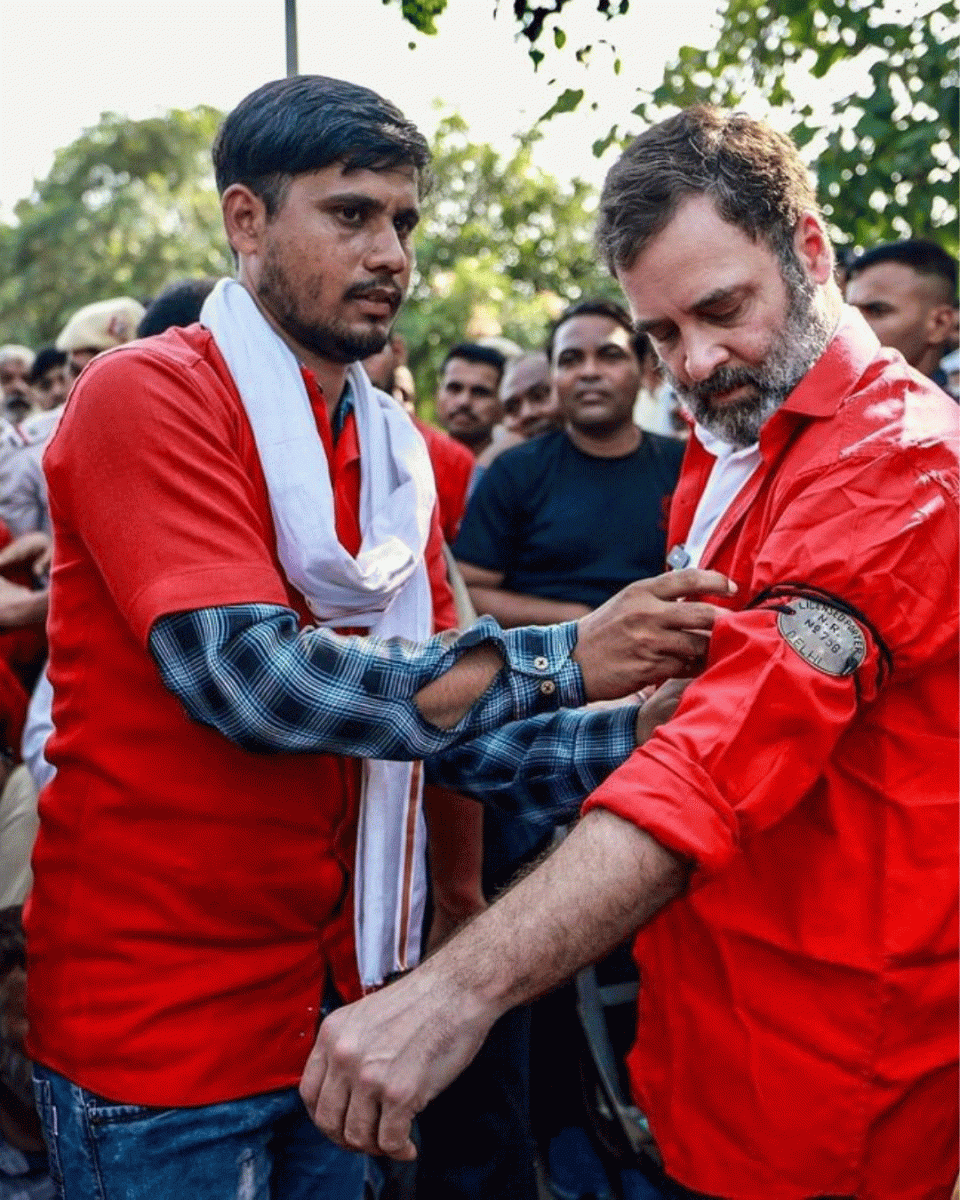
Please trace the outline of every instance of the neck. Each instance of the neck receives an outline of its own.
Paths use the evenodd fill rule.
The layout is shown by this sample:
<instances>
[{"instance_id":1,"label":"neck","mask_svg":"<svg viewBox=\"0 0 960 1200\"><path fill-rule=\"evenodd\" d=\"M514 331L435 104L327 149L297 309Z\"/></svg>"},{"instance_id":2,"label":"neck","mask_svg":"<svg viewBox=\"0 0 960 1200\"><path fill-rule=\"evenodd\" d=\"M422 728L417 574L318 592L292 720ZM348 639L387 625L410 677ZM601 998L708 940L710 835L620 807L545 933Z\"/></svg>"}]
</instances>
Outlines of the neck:
<instances>
[{"instance_id":1,"label":"neck","mask_svg":"<svg viewBox=\"0 0 960 1200\"><path fill-rule=\"evenodd\" d=\"M593 457L606 458L624 457L632 453L639 447L642 436L642 432L638 426L631 423L612 430L584 430L567 424L566 432L571 441L580 451Z\"/></svg>"},{"instance_id":2,"label":"neck","mask_svg":"<svg viewBox=\"0 0 960 1200\"><path fill-rule=\"evenodd\" d=\"M278 323L270 312L261 302L259 297L247 280L241 277L239 281L246 289L261 313L274 331L284 342L296 357L299 363L313 374L323 395L328 414L331 419L344 390L348 365L321 358L304 347L287 333Z\"/></svg>"},{"instance_id":3,"label":"neck","mask_svg":"<svg viewBox=\"0 0 960 1200\"><path fill-rule=\"evenodd\" d=\"M446 430L449 436L462 445L477 459L493 442L492 434L482 441L467 441Z\"/></svg>"},{"instance_id":4,"label":"neck","mask_svg":"<svg viewBox=\"0 0 960 1200\"><path fill-rule=\"evenodd\" d=\"M918 371L929 378L933 376L937 369L941 358L947 353L948 347L944 345L938 346L928 346L921 355L917 362L911 364Z\"/></svg>"},{"instance_id":5,"label":"neck","mask_svg":"<svg viewBox=\"0 0 960 1200\"><path fill-rule=\"evenodd\" d=\"M831 337L835 333L840 321L843 310L843 299L838 286L832 278L828 283L820 289L815 301L820 307L823 317L824 326L831 331Z\"/></svg>"}]
</instances>

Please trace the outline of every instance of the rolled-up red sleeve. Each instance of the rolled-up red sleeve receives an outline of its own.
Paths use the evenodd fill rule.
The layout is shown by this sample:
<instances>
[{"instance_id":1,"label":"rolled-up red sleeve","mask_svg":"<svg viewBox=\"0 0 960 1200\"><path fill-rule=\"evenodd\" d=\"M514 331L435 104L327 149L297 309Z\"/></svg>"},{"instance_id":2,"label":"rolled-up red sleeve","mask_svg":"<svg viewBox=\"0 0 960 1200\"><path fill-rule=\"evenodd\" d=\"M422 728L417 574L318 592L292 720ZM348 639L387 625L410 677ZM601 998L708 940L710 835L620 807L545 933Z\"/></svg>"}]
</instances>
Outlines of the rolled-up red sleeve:
<instances>
[{"instance_id":1,"label":"rolled-up red sleeve","mask_svg":"<svg viewBox=\"0 0 960 1200\"><path fill-rule=\"evenodd\" d=\"M708 671L688 688L676 716L589 797L584 809L602 806L643 827L665 846L693 862L704 879L724 868L744 838L778 821L815 782L841 734L856 713L859 692L875 695L879 652L868 634L863 661L854 675L836 676L817 671L785 640L778 627L779 606L722 615L714 629Z\"/></svg>"}]
</instances>

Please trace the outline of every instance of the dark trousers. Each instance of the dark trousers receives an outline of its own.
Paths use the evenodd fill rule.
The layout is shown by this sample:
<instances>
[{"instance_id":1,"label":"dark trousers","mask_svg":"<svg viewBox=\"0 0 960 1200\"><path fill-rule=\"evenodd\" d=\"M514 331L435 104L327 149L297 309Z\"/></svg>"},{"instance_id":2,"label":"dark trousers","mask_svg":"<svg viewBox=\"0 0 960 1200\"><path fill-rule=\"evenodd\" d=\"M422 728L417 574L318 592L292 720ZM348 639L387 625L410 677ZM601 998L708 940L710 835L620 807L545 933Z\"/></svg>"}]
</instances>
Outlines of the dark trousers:
<instances>
[{"instance_id":1,"label":"dark trousers","mask_svg":"<svg viewBox=\"0 0 960 1200\"><path fill-rule=\"evenodd\" d=\"M537 1190L529 1112L529 1009L521 1008L508 1011L492 1028L476 1058L457 1080L429 1104L418 1119L421 1147L416 1186L416 1200L476 1200L483 1197L499 1200L536 1200Z\"/></svg>"}]
</instances>

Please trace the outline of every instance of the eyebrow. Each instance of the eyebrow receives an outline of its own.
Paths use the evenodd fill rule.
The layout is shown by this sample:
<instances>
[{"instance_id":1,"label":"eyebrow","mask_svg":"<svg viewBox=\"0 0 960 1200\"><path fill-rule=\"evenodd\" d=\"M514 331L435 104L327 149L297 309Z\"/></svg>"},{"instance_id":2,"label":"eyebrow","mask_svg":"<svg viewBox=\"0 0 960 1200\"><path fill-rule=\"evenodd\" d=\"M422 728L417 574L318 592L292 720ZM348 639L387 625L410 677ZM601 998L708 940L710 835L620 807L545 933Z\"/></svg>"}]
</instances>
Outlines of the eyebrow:
<instances>
[{"instance_id":1,"label":"eyebrow","mask_svg":"<svg viewBox=\"0 0 960 1200\"><path fill-rule=\"evenodd\" d=\"M700 298L690 305L688 312L699 313L734 299L738 299L750 292L750 285L746 283L741 283L717 289ZM650 335L654 330L663 325L666 318L661 317L651 319L647 321L634 321L634 328L636 333Z\"/></svg>"},{"instance_id":2,"label":"eyebrow","mask_svg":"<svg viewBox=\"0 0 960 1200\"><path fill-rule=\"evenodd\" d=\"M585 354L591 349L596 353L612 348L625 352L629 352L629 347L625 346L614 340L608 340L592 346L573 345L561 346L556 350L556 356L558 359L563 355L569 353Z\"/></svg>"},{"instance_id":3,"label":"eyebrow","mask_svg":"<svg viewBox=\"0 0 960 1200\"><path fill-rule=\"evenodd\" d=\"M318 202L324 207L353 207L365 209L371 211L384 211L387 206L382 200L363 192L346 192L329 194ZM416 221L420 219L420 208L416 205L411 205L397 211L397 216L403 216Z\"/></svg>"}]
</instances>

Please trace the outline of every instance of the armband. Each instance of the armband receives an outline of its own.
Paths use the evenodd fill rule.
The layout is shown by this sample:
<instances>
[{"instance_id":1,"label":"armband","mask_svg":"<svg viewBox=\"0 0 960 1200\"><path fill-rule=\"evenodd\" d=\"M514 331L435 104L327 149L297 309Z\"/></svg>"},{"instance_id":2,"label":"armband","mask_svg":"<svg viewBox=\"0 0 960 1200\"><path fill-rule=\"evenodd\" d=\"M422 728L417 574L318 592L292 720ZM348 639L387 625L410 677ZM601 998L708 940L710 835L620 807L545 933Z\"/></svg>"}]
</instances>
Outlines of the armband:
<instances>
[{"instance_id":1,"label":"armband","mask_svg":"<svg viewBox=\"0 0 960 1200\"><path fill-rule=\"evenodd\" d=\"M777 628L784 641L802 658L818 671L835 677L854 676L867 659L867 633L877 649L877 688L881 686L893 668L892 655L876 628L865 615L838 596L810 585L797 582L784 582L766 589L751 600L744 608L772 608L778 613Z\"/></svg>"}]
</instances>

